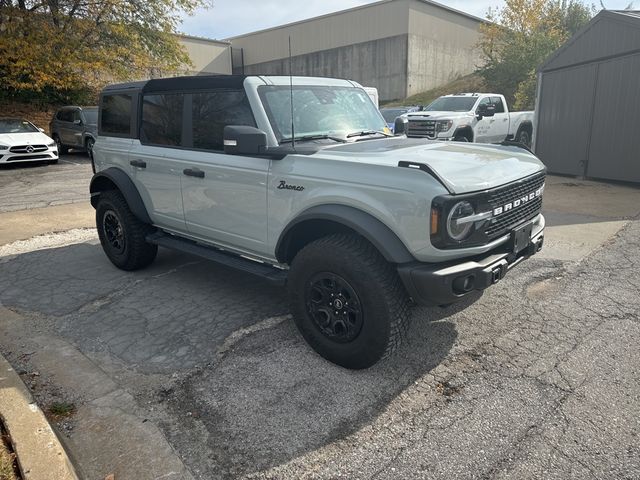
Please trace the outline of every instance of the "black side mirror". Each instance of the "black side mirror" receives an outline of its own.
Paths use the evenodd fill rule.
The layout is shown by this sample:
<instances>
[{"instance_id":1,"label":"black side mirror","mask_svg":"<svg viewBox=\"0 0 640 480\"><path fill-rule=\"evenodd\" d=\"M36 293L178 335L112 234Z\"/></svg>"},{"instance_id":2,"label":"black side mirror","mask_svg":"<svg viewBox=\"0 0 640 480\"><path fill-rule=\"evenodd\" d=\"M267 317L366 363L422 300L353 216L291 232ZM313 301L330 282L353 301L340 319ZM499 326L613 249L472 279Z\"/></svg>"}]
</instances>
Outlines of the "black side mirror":
<instances>
[{"instance_id":1,"label":"black side mirror","mask_svg":"<svg viewBox=\"0 0 640 480\"><path fill-rule=\"evenodd\" d=\"M398 136L401 135L405 134L407 130L408 119L405 117L398 117L395 119L394 126L394 135Z\"/></svg>"},{"instance_id":2,"label":"black side mirror","mask_svg":"<svg viewBox=\"0 0 640 480\"><path fill-rule=\"evenodd\" d=\"M476 114L479 118L480 119L483 117L493 117L495 114L495 106L490 104L483 104L478 107Z\"/></svg>"},{"instance_id":3,"label":"black side mirror","mask_svg":"<svg viewBox=\"0 0 640 480\"><path fill-rule=\"evenodd\" d=\"M266 153L267 149L267 138L266 133L254 127L248 126L225 126L223 134L224 150L225 154L246 155L261 155Z\"/></svg>"}]
</instances>

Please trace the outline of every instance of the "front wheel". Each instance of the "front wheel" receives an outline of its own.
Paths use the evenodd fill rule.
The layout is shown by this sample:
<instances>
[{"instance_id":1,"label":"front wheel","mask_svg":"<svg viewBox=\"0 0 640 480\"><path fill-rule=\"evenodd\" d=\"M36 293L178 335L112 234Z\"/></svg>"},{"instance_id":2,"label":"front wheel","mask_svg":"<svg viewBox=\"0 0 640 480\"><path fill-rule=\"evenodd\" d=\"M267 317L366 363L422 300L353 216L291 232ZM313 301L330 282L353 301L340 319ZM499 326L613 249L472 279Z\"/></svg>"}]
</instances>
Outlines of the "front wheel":
<instances>
[{"instance_id":1,"label":"front wheel","mask_svg":"<svg viewBox=\"0 0 640 480\"><path fill-rule=\"evenodd\" d=\"M409 317L409 299L395 270L372 245L362 238L354 235L336 234L314 241L302 249L293 260L288 281L294 320L303 337L315 351L328 360L349 369L361 369L369 367L390 354L399 346L406 331Z\"/></svg>"},{"instance_id":2,"label":"front wheel","mask_svg":"<svg viewBox=\"0 0 640 480\"><path fill-rule=\"evenodd\" d=\"M108 190L100 193L96 211L96 224L100 241L106 255L114 265L123 270L130 271L144 268L153 262L157 254L157 245L146 243L146 236L154 231L153 227L140 221L134 216L120 192L112 190Z\"/></svg>"}]
</instances>

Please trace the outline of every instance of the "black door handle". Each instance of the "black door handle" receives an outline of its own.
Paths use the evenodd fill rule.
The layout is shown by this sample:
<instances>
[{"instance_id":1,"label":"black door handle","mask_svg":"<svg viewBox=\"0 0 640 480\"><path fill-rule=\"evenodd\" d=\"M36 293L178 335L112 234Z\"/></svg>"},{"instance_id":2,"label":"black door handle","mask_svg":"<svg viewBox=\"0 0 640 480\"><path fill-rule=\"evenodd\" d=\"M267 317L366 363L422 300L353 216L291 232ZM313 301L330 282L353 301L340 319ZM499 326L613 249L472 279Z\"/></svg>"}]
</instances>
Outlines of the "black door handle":
<instances>
[{"instance_id":1,"label":"black door handle","mask_svg":"<svg viewBox=\"0 0 640 480\"><path fill-rule=\"evenodd\" d=\"M145 162L141 160L131 160L130 163L130 165L135 167L142 168L146 168L146 162Z\"/></svg>"},{"instance_id":2,"label":"black door handle","mask_svg":"<svg viewBox=\"0 0 640 480\"><path fill-rule=\"evenodd\" d=\"M204 178L205 176L205 172L198 169L184 169L183 172L185 175L200 178Z\"/></svg>"}]
</instances>

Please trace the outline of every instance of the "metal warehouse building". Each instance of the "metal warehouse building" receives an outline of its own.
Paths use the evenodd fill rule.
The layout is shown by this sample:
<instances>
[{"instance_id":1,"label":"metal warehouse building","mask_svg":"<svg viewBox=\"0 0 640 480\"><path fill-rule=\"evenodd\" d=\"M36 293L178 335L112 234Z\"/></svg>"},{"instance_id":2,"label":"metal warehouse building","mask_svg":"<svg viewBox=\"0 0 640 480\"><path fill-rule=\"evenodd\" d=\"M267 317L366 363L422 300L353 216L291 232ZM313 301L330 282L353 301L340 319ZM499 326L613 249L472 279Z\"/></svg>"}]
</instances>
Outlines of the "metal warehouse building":
<instances>
[{"instance_id":1,"label":"metal warehouse building","mask_svg":"<svg viewBox=\"0 0 640 480\"><path fill-rule=\"evenodd\" d=\"M548 59L539 70L537 113L536 153L553 173L634 182L640 182L640 135L638 131L638 113L640 109L640 11L601 11L594 19Z\"/></svg>"},{"instance_id":2,"label":"metal warehouse building","mask_svg":"<svg viewBox=\"0 0 640 480\"><path fill-rule=\"evenodd\" d=\"M234 73L257 74L289 74L288 39L292 41L292 71L294 75L326 76L352 79L366 86L378 87L380 100L400 99L441 85L459 76L471 73L479 64L477 45L479 38L479 27L484 20L428 0L384 0L375 3L269 29L230 38Z\"/></svg>"}]
</instances>

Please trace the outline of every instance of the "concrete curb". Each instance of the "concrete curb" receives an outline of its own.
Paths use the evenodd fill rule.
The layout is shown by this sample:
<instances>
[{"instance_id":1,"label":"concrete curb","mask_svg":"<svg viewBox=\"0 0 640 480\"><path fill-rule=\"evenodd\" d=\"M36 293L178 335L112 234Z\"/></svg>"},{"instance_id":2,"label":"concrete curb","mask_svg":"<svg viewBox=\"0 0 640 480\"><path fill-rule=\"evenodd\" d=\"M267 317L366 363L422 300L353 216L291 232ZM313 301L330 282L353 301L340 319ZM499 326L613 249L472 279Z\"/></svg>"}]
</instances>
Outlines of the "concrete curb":
<instances>
[{"instance_id":1,"label":"concrete curb","mask_svg":"<svg viewBox=\"0 0 640 480\"><path fill-rule=\"evenodd\" d=\"M79 480L75 470L59 440L49 424L43 413L18 375L4 357L0 356L0 416L11 437L14 450L17 455L20 467L24 480L47 480L55 478L59 480Z\"/></svg>"}]
</instances>

